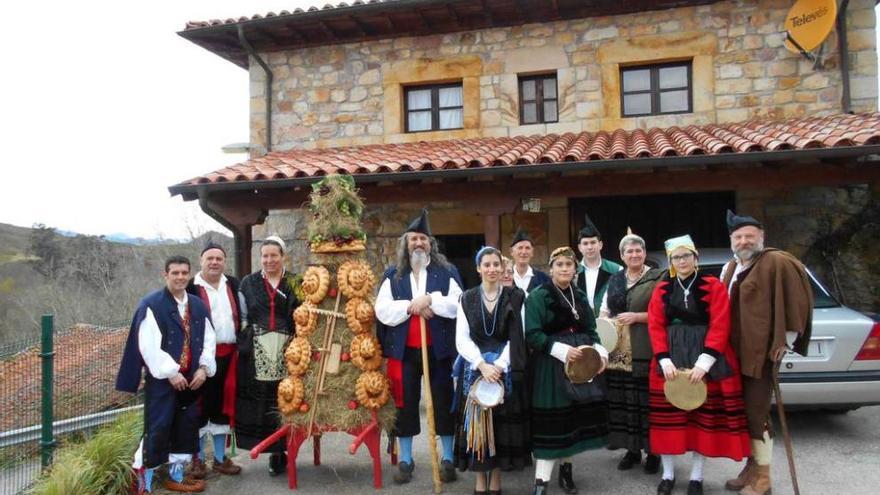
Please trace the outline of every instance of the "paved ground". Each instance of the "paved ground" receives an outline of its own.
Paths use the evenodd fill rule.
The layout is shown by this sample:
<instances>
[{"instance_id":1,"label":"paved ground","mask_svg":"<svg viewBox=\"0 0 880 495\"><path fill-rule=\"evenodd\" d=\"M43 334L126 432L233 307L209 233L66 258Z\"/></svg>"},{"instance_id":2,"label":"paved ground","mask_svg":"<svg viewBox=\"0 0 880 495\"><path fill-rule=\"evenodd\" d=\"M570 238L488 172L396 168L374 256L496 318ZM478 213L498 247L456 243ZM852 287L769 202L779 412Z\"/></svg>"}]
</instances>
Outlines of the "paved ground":
<instances>
[{"instance_id":1,"label":"paved ground","mask_svg":"<svg viewBox=\"0 0 880 495\"><path fill-rule=\"evenodd\" d=\"M829 493L876 494L880 483L880 406L860 409L846 414L834 414L819 412L802 412L790 414L801 492L805 494ZM299 461L299 493L344 495L365 494L431 494L429 460L424 437L416 439L416 470L414 481L402 487L393 485L391 477L394 469L386 455L383 466L384 489L372 491L371 463L365 448L352 457L346 451L351 438L344 434L327 434L322 443L323 462L321 466L312 466L312 448L304 446ZM639 468L625 473L615 469L620 453L603 450L583 453L575 458L575 480L582 493L637 494L655 493L658 477L644 474ZM236 460L244 465L243 474L237 478L209 478L207 493L211 495L276 494L292 493L287 489L286 477L270 477L267 473L267 458L251 461L240 453ZM705 493L724 493L723 481L737 474L739 466L730 461L710 459L705 466ZM773 494L792 494L782 439L775 444L773 476L775 481ZM531 494L534 470L529 469L520 473L505 473L503 479L505 495ZM460 473L459 481L444 486L444 494L471 494L473 489L473 473ZM688 480L690 459L684 458L675 471L679 480ZM680 482L675 493L684 493L686 484ZM555 495L562 492L557 489L550 492Z\"/></svg>"}]
</instances>

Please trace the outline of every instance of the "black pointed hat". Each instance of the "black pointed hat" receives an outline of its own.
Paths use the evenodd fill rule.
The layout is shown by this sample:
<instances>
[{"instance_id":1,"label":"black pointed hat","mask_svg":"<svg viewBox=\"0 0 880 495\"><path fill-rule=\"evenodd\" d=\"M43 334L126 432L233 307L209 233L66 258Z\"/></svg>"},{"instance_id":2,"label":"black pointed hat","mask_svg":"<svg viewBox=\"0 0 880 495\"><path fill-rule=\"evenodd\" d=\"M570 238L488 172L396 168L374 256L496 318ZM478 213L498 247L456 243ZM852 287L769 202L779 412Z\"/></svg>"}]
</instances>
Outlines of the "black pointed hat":
<instances>
[{"instance_id":1,"label":"black pointed hat","mask_svg":"<svg viewBox=\"0 0 880 495\"><path fill-rule=\"evenodd\" d=\"M534 244L527 231L521 228L523 227L518 227L516 232L511 242L510 247L511 247L522 241L527 241Z\"/></svg>"},{"instance_id":2,"label":"black pointed hat","mask_svg":"<svg viewBox=\"0 0 880 495\"><path fill-rule=\"evenodd\" d=\"M728 229L731 234L738 229L745 226L754 226L763 229L763 224L752 216L741 216L737 215L729 209L727 211L727 223Z\"/></svg>"},{"instance_id":3,"label":"black pointed hat","mask_svg":"<svg viewBox=\"0 0 880 495\"><path fill-rule=\"evenodd\" d=\"M585 224L583 228L579 231L579 239L596 237L601 239L601 235L599 231L595 225L591 220L588 214L585 214Z\"/></svg>"},{"instance_id":4,"label":"black pointed hat","mask_svg":"<svg viewBox=\"0 0 880 495\"><path fill-rule=\"evenodd\" d=\"M432 236L430 229L428 221L428 210L423 208L421 212L420 216L414 219L407 228L406 232L414 232L421 233L428 236Z\"/></svg>"}]
</instances>

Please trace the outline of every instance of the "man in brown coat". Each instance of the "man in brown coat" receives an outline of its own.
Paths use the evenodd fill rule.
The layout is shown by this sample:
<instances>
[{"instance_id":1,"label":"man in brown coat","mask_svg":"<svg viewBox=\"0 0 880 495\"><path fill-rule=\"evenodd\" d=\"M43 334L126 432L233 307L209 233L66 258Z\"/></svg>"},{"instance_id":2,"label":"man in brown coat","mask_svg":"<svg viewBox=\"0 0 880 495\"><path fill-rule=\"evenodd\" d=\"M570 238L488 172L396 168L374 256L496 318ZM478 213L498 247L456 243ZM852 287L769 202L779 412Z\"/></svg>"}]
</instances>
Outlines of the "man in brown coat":
<instances>
[{"instance_id":1,"label":"man in brown coat","mask_svg":"<svg viewBox=\"0 0 880 495\"><path fill-rule=\"evenodd\" d=\"M813 292L804 266L792 254L773 248L765 248L763 225L753 217L736 215L728 209L727 220L734 260L725 265L721 275L722 280L729 289L731 309L731 342L741 363L743 393L750 436L752 440L752 454L739 476L726 482L726 488L747 495L764 494L770 491L770 464L772 456L772 428L770 413L774 376L788 349L806 356L811 331L813 302Z\"/></svg>"}]
</instances>

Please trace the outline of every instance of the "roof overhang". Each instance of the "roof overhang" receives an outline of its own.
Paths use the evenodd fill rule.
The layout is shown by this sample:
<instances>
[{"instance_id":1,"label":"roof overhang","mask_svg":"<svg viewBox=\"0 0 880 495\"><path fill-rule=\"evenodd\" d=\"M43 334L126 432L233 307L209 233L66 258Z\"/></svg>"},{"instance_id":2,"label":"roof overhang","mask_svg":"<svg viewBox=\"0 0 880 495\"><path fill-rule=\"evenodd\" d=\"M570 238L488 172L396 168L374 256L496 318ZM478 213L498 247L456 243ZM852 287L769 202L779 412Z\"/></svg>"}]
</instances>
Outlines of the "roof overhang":
<instances>
[{"instance_id":1,"label":"roof overhang","mask_svg":"<svg viewBox=\"0 0 880 495\"><path fill-rule=\"evenodd\" d=\"M320 9L313 7L307 10L286 11L233 19L190 22L178 35L243 68L248 68L248 52L239 44L238 29L240 25L246 39L259 52L267 52L372 40L446 33L601 16L625 14L637 12L716 3L721 0L425 0L371 0L367 2L357 0L351 4L326 5Z\"/></svg>"}]
</instances>

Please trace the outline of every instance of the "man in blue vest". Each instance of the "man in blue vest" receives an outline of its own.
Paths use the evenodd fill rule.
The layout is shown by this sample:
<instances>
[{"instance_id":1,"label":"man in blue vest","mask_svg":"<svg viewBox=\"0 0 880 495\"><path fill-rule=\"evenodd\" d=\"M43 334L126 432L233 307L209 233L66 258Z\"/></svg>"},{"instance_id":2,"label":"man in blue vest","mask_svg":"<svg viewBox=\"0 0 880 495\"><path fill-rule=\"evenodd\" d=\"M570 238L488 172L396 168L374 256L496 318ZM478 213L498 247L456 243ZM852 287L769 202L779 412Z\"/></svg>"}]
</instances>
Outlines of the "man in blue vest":
<instances>
[{"instance_id":1,"label":"man in blue vest","mask_svg":"<svg viewBox=\"0 0 880 495\"><path fill-rule=\"evenodd\" d=\"M398 438L400 448L398 470L394 477L396 484L409 483L413 474L412 439L420 433L419 403L423 370L421 352L422 345L428 346L428 354L436 433L440 436L443 449L441 460L441 482L454 481L456 477L453 462L454 417L450 412L453 397L452 364L457 355L455 344L455 321L458 299L462 292L460 278L457 271L438 250L436 239L432 237L427 219L427 211L423 210L420 216L411 223L398 242L397 263L385 271L376 302L377 332L387 361L387 371L398 413L393 434ZM427 323L426 342L422 342L420 334L420 321L422 317Z\"/></svg>"},{"instance_id":2,"label":"man in blue vest","mask_svg":"<svg viewBox=\"0 0 880 495\"><path fill-rule=\"evenodd\" d=\"M202 492L205 487L204 481L183 476L185 464L198 452L199 410L197 400L206 379L215 374L215 336L208 309L198 297L188 297L186 289L190 276L190 261L185 257L173 256L166 260L164 276L166 287L148 295L141 301L133 319L118 373L116 385L117 390L133 393L137 392L141 381L141 370L145 365L147 369L144 380L144 435L135 460L135 466L141 472L144 491L151 492L153 473L156 467L169 463L169 475L164 484L165 489L180 492Z\"/></svg>"}]
</instances>

